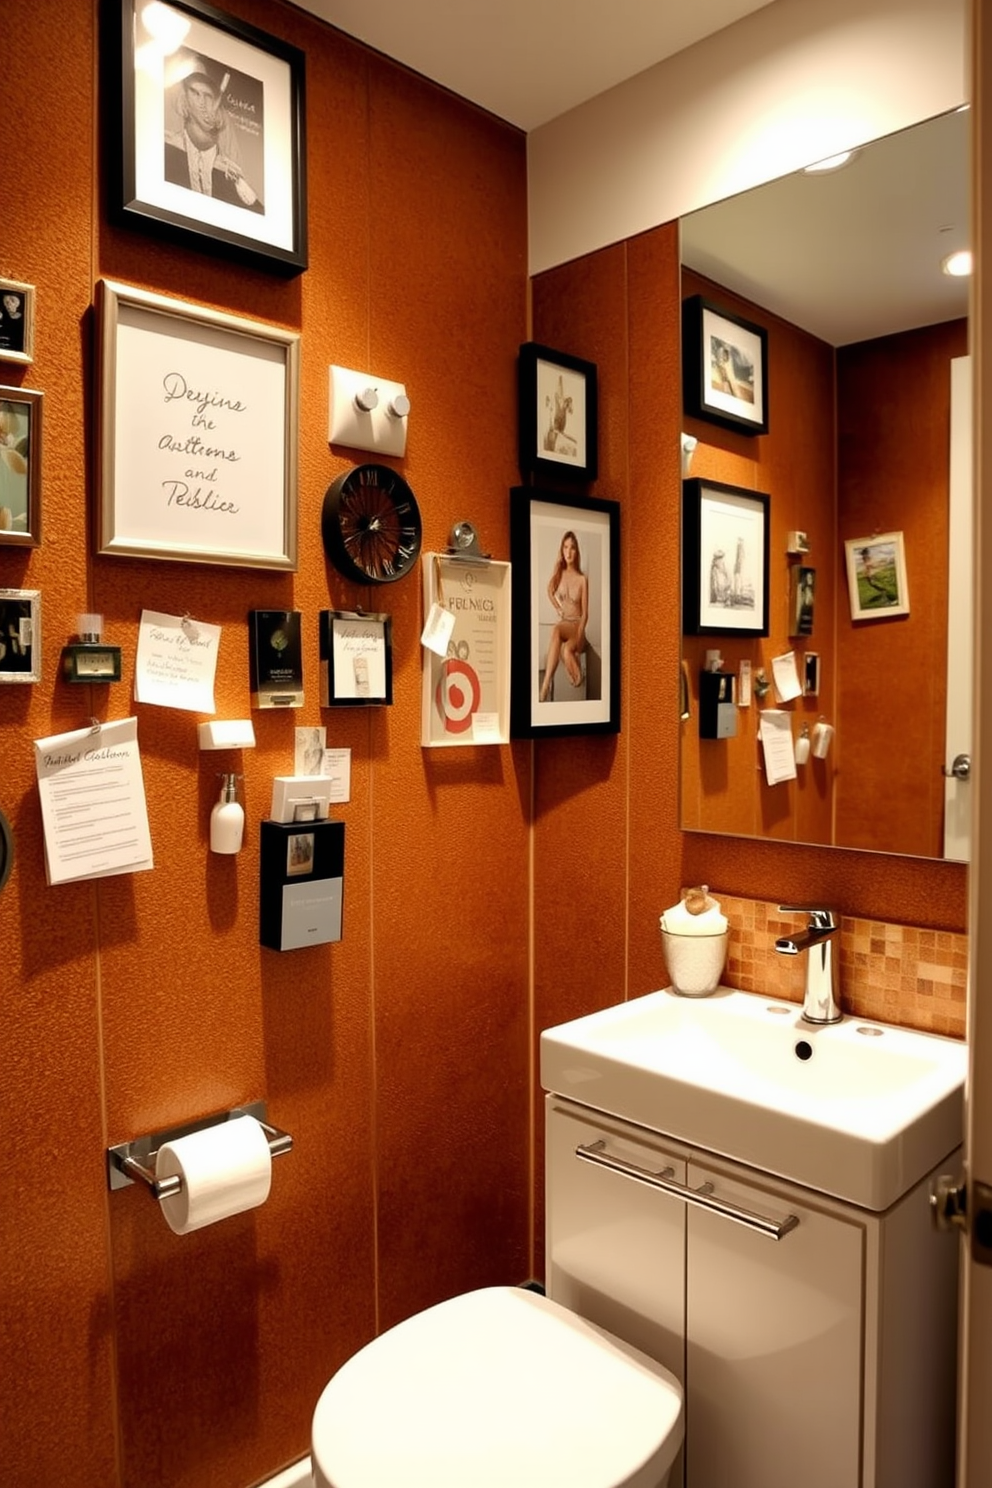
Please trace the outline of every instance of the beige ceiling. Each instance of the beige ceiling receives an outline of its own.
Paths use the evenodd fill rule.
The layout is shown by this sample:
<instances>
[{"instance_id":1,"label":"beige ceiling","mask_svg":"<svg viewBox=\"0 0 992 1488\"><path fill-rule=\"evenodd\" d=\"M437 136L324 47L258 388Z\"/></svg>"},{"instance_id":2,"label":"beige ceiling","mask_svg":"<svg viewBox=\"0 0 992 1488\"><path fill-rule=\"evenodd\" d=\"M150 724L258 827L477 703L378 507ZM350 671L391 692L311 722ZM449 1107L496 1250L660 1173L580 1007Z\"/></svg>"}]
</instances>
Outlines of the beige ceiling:
<instances>
[{"instance_id":1,"label":"beige ceiling","mask_svg":"<svg viewBox=\"0 0 992 1488\"><path fill-rule=\"evenodd\" d=\"M418 0L305 0L303 8L388 56L527 132L770 3L766 0Z\"/></svg>"}]
</instances>

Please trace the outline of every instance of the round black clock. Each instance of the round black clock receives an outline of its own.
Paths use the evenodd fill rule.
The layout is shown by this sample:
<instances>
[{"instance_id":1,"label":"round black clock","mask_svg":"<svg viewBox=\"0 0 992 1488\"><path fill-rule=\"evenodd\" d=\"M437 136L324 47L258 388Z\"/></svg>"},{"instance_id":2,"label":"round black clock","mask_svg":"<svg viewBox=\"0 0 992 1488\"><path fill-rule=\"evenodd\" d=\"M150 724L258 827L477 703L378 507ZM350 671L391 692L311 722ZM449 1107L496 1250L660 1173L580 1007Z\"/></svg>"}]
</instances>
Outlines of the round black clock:
<instances>
[{"instance_id":1,"label":"round black clock","mask_svg":"<svg viewBox=\"0 0 992 1488\"><path fill-rule=\"evenodd\" d=\"M322 540L327 557L344 576L357 582L381 584L397 581L413 568L421 547L422 525L418 506L410 486L391 467L371 463L357 466L335 479L327 490L322 508Z\"/></svg>"}]
</instances>

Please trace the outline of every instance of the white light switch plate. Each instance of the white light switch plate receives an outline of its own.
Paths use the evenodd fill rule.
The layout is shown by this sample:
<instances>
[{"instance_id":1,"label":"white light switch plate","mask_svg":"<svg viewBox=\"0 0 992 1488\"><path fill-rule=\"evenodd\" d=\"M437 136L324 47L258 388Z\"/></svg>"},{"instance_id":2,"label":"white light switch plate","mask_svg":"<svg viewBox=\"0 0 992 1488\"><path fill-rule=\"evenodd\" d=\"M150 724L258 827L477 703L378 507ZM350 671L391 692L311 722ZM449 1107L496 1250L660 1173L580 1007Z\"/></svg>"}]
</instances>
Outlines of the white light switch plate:
<instances>
[{"instance_id":1,"label":"white light switch plate","mask_svg":"<svg viewBox=\"0 0 992 1488\"><path fill-rule=\"evenodd\" d=\"M329 442L381 454L401 456L405 453L408 416L398 417L388 413L389 402L399 396L406 397L406 385L377 377L372 374L331 365L329 369ZM371 387L378 392L378 406L370 412L363 412L356 406L355 397Z\"/></svg>"}]
</instances>

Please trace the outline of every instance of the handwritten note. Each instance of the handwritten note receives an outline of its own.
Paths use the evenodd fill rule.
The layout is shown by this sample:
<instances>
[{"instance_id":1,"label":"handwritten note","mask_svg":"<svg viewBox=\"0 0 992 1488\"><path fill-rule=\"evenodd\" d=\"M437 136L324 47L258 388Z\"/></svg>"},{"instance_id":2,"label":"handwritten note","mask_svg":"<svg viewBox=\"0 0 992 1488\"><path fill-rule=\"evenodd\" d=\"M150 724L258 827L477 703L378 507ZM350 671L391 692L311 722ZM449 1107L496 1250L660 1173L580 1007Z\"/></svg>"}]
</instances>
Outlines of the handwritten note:
<instances>
[{"instance_id":1,"label":"handwritten note","mask_svg":"<svg viewBox=\"0 0 992 1488\"><path fill-rule=\"evenodd\" d=\"M760 711L759 735L763 750L766 777L769 785L775 785L797 777L796 765L790 715L784 710L767 708Z\"/></svg>"},{"instance_id":2,"label":"handwritten note","mask_svg":"<svg viewBox=\"0 0 992 1488\"><path fill-rule=\"evenodd\" d=\"M34 741L44 834L46 879L49 885L152 869L153 861L135 717Z\"/></svg>"},{"instance_id":3,"label":"handwritten note","mask_svg":"<svg viewBox=\"0 0 992 1488\"><path fill-rule=\"evenodd\" d=\"M117 533L132 549L146 547L175 556L217 553L236 558L282 555L286 546L284 514L287 370L283 346L207 321L199 322L189 307L173 318L121 299L118 310L114 436L114 517Z\"/></svg>"},{"instance_id":4,"label":"handwritten note","mask_svg":"<svg viewBox=\"0 0 992 1488\"><path fill-rule=\"evenodd\" d=\"M138 702L208 713L215 712L214 683L221 628L160 612L142 611L139 631L136 665L135 697Z\"/></svg>"}]
</instances>

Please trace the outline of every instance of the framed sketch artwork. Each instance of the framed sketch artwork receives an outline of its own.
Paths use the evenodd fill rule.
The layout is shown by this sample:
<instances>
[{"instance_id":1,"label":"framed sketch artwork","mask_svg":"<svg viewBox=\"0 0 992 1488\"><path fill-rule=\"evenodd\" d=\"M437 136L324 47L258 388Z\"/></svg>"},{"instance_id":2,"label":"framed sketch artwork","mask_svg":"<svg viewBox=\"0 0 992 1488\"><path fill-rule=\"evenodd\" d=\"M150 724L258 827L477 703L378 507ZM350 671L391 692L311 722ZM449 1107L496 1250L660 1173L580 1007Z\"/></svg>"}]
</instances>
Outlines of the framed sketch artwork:
<instances>
[{"instance_id":1,"label":"framed sketch artwork","mask_svg":"<svg viewBox=\"0 0 992 1488\"><path fill-rule=\"evenodd\" d=\"M33 286L10 279L0 278L0 361L29 365L33 359L35 290Z\"/></svg>"},{"instance_id":2,"label":"framed sketch artwork","mask_svg":"<svg viewBox=\"0 0 992 1488\"><path fill-rule=\"evenodd\" d=\"M699 478L683 482L683 532L682 549L683 633L687 635L716 635L767 636L769 631L769 495Z\"/></svg>"},{"instance_id":3,"label":"framed sketch artwork","mask_svg":"<svg viewBox=\"0 0 992 1488\"><path fill-rule=\"evenodd\" d=\"M552 479L595 480L598 466L597 414L597 372L595 364L533 342L520 346L518 368L519 422L519 465L523 474L541 474Z\"/></svg>"},{"instance_id":4,"label":"framed sketch artwork","mask_svg":"<svg viewBox=\"0 0 992 1488\"><path fill-rule=\"evenodd\" d=\"M307 267L304 54L296 48L199 0L158 0L149 6L140 0L106 0L108 23L107 61L103 81L111 158L118 168L110 206L122 225L150 228L177 241L216 249L263 267L294 274Z\"/></svg>"},{"instance_id":5,"label":"framed sketch artwork","mask_svg":"<svg viewBox=\"0 0 992 1488\"><path fill-rule=\"evenodd\" d=\"M514 737L620 732L620 543L618 502L516 487L511 493L511 562L514 573L512 652L511 732Z\"/></svg>"},{"instance_id":6,"label":"framed sketch artwork","mask_svg":"<svg viewBox=\"0 0 992 1488\"><path fill-rule=\"evenodd\" d=\"M97 549L98 553L295 571L297 563L297 481L299 333L103 280L98 285Z\"/></svg>"},{"instance_id":7,"label":"framed sketch artwork","mask_svg":"<svg viewBox=\"0 0 992 1488\"><path fill-rule=\"evenodd\" d=\"M768 373L767 330L725 310L699 295L684 300L682 310L683 411L740 433L755 435L768 432Z\"/></svg>"}]
</instances>

